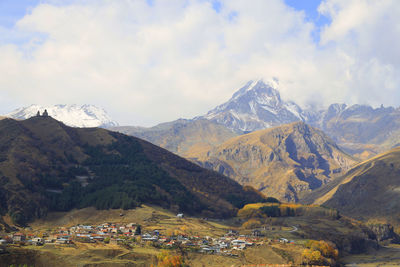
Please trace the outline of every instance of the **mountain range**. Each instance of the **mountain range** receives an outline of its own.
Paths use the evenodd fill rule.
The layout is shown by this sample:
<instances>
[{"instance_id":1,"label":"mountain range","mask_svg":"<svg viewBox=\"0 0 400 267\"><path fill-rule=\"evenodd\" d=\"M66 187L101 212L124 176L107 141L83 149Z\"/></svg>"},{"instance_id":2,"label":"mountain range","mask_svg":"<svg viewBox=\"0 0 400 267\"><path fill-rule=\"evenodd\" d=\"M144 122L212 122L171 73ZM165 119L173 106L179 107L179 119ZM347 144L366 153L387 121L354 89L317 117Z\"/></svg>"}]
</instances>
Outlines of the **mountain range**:
<instances>
[{"instance_id":1,"label":"mountain range","mask_svg":"<svg viewBox=\"0 0 400 267\"><path fill-rule=\"evenodd\" d=\"M279 82L275 79L265 82L261 80L251 81L234 93L231 99L211 110L206 115L164 123L149 128L130 126L118 126L101 112L90 112L86 110L102 110L91 106L66 106L58 105L48 109L50 116L59 117L67 124L75 126L84 126L87 121L96 122L97 126L101 126L146 140L201 165L229 176L244 185L250 185L267 194L288 201L298 201L303 193L316 189L342 174L353 164L358 162L357 158L368 159L379 153L397 146L400 142L400 109L389 107L374 108L364 105L331 104L327 109L319 110L303 109L296 103L282 99L279 92ZM39 110L46 107L32 106L28 109L22 109L7 115L17 118L23 118L33 115ZM90 117L86 122L85 115Z\"/></svg>"},{"instance_id":2,"label":"mountain range","mask_svg":"<svg viewBox=\"0 0 400 267\"><path fill-rule=\"evenodd\" d=\"M386 107L373 108L367 105L359 105L333 104L325 109L302 108L296 103L282 99L279 92L279 82L275 79L265 82L261 80L249 81L241 88L226 102L209 111L206 115L196 117L192 119L182 119L157 125L149 128L128 126L113 128L111 129L142 138L171 151L185 157L198 157L196 150L205 150L226 141L233 136L277 126L298 121L304 122L323 131L337 143L344 151L361 159L366 159L392 148L400 144L400 108ZM200 129L201 134L190 129Z\"/></svg>"},{"instance_id":3,"label":"mountain range","mask_svg":"<svg viewBox=\"0 0 400 267\"><path fill-rule=\"evenodd\" d=\"M118 126L117 122L112 120L109 116L104 109L97 107L93 105L50 105L46 106L38 105L31 105L31 106L19 108L5 115L6 117L23 120L32 117L36 115L38 111L42 113L45 109L50 116L60 121L69 126L74 127L107 127Z\"/></svg>"},{"instance_id":4,"label":"mountain range","mask_svg":"<svg viewBox=\"0 0 400 267\"><path fill-rule=\"evenodd\" d=\"M118 127L118 123L110 118L103 109L90 105L63 105L45 106L33 105L15 110L4 116L19 119L26 119L36 115L37 111L43 111L47 109L49 115L71 127L105 127L144 139L185 157L194 157L198 155L197 151L209 149L213 146L218 145L232 137L242 134L297 121L302 121L325 132L330 137L346 152L362 159L366 159L400 145L400 108L386 107L373 108L367 105L359 105L333 104L325 109L304 108L292 101L287 101L281 98L279 91L280 87L278 80L273 79L269 81L257 80L247 82L243 87L236 91L228 101L210 110L207 114L190 119L180 119L175 121L163 123L150 128L134 126L124 126ZM198 133L195 129L200 129Z\"/></svg>"},{"instance_id":5,"label":"mountain range","mask_svg":"<svg viewBox=\"0 0 400 267\"><path fill-rule=\"evenodd\" d=\"M361 158L365 159L392 148L400 144L400 108L386 107L373 108L367 105L360 105L332 104L326 109L314 109L310 108L304 109L292 101L285 101L280 97L278 81L274 80L266 83L260 80L250 82L233 94L232 98L225 103L216 107L203 116L198 117L217 122L235 131L250 132L297 121L301 121L322 130L347 152Z\"/></svg>"}]
</instances>

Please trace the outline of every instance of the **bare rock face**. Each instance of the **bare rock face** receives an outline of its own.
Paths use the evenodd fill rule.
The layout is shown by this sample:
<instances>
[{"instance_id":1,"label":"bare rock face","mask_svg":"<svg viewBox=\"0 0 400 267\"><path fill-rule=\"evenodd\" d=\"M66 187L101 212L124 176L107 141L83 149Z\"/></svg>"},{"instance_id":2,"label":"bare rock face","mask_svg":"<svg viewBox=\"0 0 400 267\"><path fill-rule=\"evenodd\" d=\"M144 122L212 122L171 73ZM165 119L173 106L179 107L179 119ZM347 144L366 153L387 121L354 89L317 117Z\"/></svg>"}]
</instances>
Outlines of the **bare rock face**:
<instances>
[{"instance_id":1,"label":"bare rock face","mask_svg":"<svg viewBox=\"0 0 400 267\"><path fill-rule=\"evenodd\" d=\"M356 161L350 156L341 151L333 141L322 132L301 122L297 122L277 127L259 131L233 138L211 150L202 157L197 158L197 162L204 167L212 169L231 177L243 185L251 185L268 196L276 197L281 200L294 202L298 201L302 193L316 189L330 181L335 177L350 168Z\"/></svg>"},{"instance_id":2,"label":"bare rock face","mask_svg":"<svg viewBox=\"0 0 400 267\"><path fill-rule=\"evenodd\" d=\"M394 243L400 243L400 237L394 232L394 228L392 225L388 224L375 224L373 225L369 225L369 227L373 232L376 236L377 241L382 241L389 240Z\"/></svg>"}]
</instances>

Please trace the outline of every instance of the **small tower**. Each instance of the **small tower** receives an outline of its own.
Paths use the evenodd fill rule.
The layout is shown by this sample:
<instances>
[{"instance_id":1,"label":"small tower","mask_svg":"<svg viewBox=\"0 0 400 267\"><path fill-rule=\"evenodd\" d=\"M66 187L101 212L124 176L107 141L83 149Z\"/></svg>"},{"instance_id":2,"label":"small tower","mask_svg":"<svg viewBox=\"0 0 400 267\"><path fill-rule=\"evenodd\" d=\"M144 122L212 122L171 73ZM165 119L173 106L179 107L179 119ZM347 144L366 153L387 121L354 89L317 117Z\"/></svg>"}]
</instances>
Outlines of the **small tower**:
<instances>
[{"instance_id":1,"label":"small tower","mask_svg":"<svg viewBox=\"0 0 400 267\"><path fill-rule=\"evenodd\" d=\"M40 114L40 111L38 109L36 116L38 117L42 116Z\"/></svg>"},{"instance_id":2,"label":"small tower","mask_svg":"<svg viewBox=\"0 0 400 267\"><path fill-rule=\"evenodd\" d=\"M48 117L48 114L47 109L45 109L42 115L44 117Z\"/></svg>"}]
</instances>

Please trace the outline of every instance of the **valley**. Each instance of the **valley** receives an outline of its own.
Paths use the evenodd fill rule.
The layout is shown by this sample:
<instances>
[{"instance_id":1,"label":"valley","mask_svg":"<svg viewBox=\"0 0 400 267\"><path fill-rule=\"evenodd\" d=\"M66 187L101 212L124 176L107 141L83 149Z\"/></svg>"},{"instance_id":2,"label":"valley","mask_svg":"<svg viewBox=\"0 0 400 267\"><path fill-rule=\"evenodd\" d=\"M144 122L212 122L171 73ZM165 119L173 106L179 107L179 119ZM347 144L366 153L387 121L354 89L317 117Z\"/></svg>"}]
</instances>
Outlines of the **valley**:
<instances>
[{"instance_id":1,"label":"valley","mask_svg":"<svg viewBox=\"0 0 400 267\"><path fill-rule=\"evenodd\" d=\"M172 261L178 266L250 266L261 264L296 266L308 264L336 266L342 264L368 266L398 263L399 224L398 189L399 149L386 150L397 145L397 109L332 104L327 110L306 110L292 102L286 102L280 98L277 83L259 81L247 83L228 101L203 116L164 123L152 127L118 126L100 109L89 106L62 106L48 107L51 112L72 118L67 124L84 127L74 116L89 116L85 123L106 128L85 128L71 127L46 114L38 114L24 120L37 106L15 112L16 120L5 117L0 120L0 238L2 243L0 259L8 267L14 264L32 264L36 266L49 266L50 262L59 261L64 266L166 266ZM135 232L139 225L141 233Z\"/></svg>"},{"instance_id":2,"label":"valley","mask_svg":"<svg viewBox=\"0 0 400 267\"><path fill-rule=\"evenodd\" d=\"M0 0L0 267L383 267L400 265L400 2L392 0L119 0Z\"/></svg>"}]
</instances>

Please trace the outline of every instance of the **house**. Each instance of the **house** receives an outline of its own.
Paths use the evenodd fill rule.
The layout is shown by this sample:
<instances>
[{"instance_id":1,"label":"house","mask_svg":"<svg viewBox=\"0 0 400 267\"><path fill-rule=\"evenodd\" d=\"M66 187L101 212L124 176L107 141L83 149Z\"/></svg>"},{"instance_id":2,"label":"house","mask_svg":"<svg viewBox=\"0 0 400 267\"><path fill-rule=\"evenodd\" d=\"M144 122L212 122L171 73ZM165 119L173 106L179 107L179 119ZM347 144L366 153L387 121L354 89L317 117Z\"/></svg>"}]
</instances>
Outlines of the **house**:
<instances>
[{"instance_id":1,"label":"house","mask_svg":"<svg viewBox=\"0 0 400 267\"><path fill-rule=\"evenodd\" d=\"M145 233L147 234L143 234L142 237L142 241L156 241L158 240L158 236L150 236L152 235Z\"/></svg>"},{"instance_id":2,"label":"house","mask_svg":"<svg viewBox=\"0 0 400 267\"><path fill-rule=\"evenodd\" d=\"M234 240L231 242L231 246L233 250L234 249L240 250L245 249L246 245L246 241L242 240Z\"/></svg>"},{"instance_id":3,"label":"house","mask_svg":"<svg viewBox=\"0 0 400 267\"><path fill-rule=\"evenodd\" d=\"M221 241L223 242L219 242L219 244L218 244L221 250L222 249L226 249L230 246L229 245L227 242Z\"/></svg>"},{"instance_id":4,"label":"house","mask_svg":"<svg viewBox=\"0 0 400 267\"><path fill-rule=\"evenodd\" d=\"M213 254L220 253L220 248L218 247L210 246L212 247L206 246L202 246L200 250L200 252L208 254Z\"/></svg>"},{"instance_id":5,"label":"house","mask_svg":"<svg viewBox=\"0 0 400 267\"><path fill-rule=\"evenodd\" d=\"M26 240L26 236L24 234L20 233L15 233L12 238L13 240L13 242L22 242Z\"/></svg>"},{"instance_id":6,"label":"house","mask_svg":"<svg viewBox=\"0 0 400 267\"><path fill-rule=\"evenodd\" d=\"M36 237L32 239L31 242L33 245L40 246L44 244L45 243L43 238Z\"/></svg>"},{"instance_id":7,"label":"house","mask_svg":"<svg viewBox=\"0 0 400 267\"><path fill-rule=\"evenodd\" d=\"M4 239L0 239L0 245L5 245L9 242L8 241Z\"/></svg>"}]
</instances>

